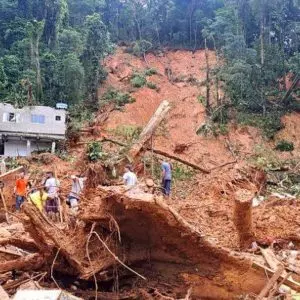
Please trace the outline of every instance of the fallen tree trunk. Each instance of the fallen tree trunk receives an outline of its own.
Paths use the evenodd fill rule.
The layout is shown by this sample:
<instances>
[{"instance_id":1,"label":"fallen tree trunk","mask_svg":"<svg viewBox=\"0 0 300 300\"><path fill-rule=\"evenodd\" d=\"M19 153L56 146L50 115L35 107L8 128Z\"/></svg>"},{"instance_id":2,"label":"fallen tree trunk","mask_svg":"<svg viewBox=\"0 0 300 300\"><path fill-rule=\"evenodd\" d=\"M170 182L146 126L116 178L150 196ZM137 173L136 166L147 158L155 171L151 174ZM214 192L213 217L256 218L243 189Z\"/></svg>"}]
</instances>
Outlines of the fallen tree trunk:
<instances>
[{"instance_id":1,"label":"fallen tree trunk","mask_svg":"<svg viewBox=\"0 0 300 300\"><path fill-rule=\"evenodd\" d=\"M17 168L16 168L9 171L5 173L0 175L0 179L2 179L6 177L15 173L18 173L24 171L24 167L22 166Z\"/></svg>"},{"instance_id":2,"label":"fallen tree trunk","mask_svg":"<svg viewBox=\"0 0 300 300\"><path fill-rule=\"evenodd\" d=\"M37 246L34 240L24 237L10 237L8 238L4 238L0 239L0 246L12 245L13 246L23 249L31 251L35 251L37 250Z\"/></svg>"},{"instance_id":3,"label":"fallen tree trunk","mask_svg":"<svg viewBox=\"0 0 300 300\"><path fill-rule=\"evenodd\" d=\"M140 274L148 278L149 260L151 264L151 276L157 273L161 282L173 283L173 275L178 279L176 283L186 292L186 286L194 285L191 297L198 299L208 297L219 299L232 299L237 295L249 292L258 294L267 283L264 269L257 269L251 268L252 262L242 256L236 257L226 250L217 246L203 235L202 231L187 222L177 211L167 205L162 198L142 192L138 188L126 191L121 186L99 187L93 191L95 198L87 197L89 200L82 203L80 217L89 223L89 216L93 216L91 222L97 222L109 231L111 221L107 216L111 215L118 226L122 240L122 245L114 250L117 256L123 255L122 249L126 249L125 253L126 261L134 269L138 268ZM167 272L160 272L160 270L168 270L172 265L172 276ZM226 275L226 269L230 269L230 276ZM294 282L293 287L300 288ZM101 195L101 202L96 195ZM231 275L235 278L233 282Z\"/></svg>"},{"instance_id":4,"label":"fallen tree trunk","mask_svg":"<svg viewBox=\"0 0 300 300\"><path fill-rule=\"evenodd\" d=\"M45 262L45 260L43 256L39 254L32 254L17 259L1 263L0 264L0 273L3 273L14 270L22 271L37 270L41 268Z\"/></svg>"},{"instance_id":5,"label":"fallen tree trunk","mask_svg":"<svg viewBox=\"0 0 300 300\"><path fill-rule=\"evenodd\" d=\"M94 275L93 274L106 269L113 265L114 261L112 258L107 255L102 255L101 250L101 243L92 243L98 248L93 250L95 253L88 254L86 249L87 233L77 227L76 236L70 236L67 230L61 231L56 225L52 223L31 203L25 203L23 207L24 213L29 217L29 221L25 221L25 225L28 231L32 233L33 238L39 246L41 251L46 252L45 255L50 257L50 253L53 249L53 245L49 250L49 240L54 243L54 248L56 248L56 255L61 254L68 261L70 265L81 277L87 279ZM95 252L100 252L97 256ZM88 257L92 257L92 260Z\"/></svg>"},{"instance_id":6,"label":"fallen tree trunk","mask_svg":"<svg viewBox=\"0 0 300 300\"><path fill-rule=\"evenodd\" d=\"M141 150L144 145L151 137L166 115L170 109L170 107L169 102L165 100L161 103L156 111L150 120L141 133L138 140L135 142L131 148L128 153L128 157L132 160L134 159Z\"/></svg>"},{"instance_id":7,"label":"fallen tree trunk","mask_svg":"<svg viewBox=\"0 0 300 300\"><path fill-rule=\"evenodd\" d=\"M200 171L204 173L209 174L210 172L209 170L205 169L200 166L188 161L171 154L163 151L161 150L148 148L147 150L152 151L156 154L163 156L168 158L179 162L188 166L192 168Z\"/></svg>"},{"instance_id":8,"label":"fallen tree trunk","mask_svg":"<svg viewBox=\"0 0 300 300\"><path fill-rule=\"evenodd\" d=\"M254 196L250 191L245 190L241 190L235 194L234 217L234 223L238 232L239 238L240 247L245 249L250 246L254 239L254 235L252 225L252 200Z\"/></svg>"}]
</instances>

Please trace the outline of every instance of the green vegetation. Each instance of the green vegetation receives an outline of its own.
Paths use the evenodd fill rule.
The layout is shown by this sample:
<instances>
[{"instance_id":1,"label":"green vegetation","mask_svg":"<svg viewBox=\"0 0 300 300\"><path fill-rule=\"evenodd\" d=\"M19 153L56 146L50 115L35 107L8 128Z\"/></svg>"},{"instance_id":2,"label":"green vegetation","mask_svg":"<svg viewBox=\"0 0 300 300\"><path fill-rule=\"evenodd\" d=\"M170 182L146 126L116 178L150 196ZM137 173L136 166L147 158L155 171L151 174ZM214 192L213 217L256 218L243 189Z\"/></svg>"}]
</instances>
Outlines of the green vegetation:
<instances>
[{"instance_id":1,"label":"green vegetation","mask_svg":"<svg viewBox=\"0 0 300 300\"><path fill-rule=\"evenodd\" d=\"M2 0L0 8L0 102L8 102L20 107L28 104L44 104L52 106L61 100L72 106L84 103L91 113L98 109L97 89L107 75L102 65L104 57L114 50L114 45L122 41L131 53L147 60L145 55L150 52L160 53L166 46L170 49L183 48L193 50L202 49L205 44L209 50L215 50L218 64L210 66L206 65L206 79L201 83L208 91L204 99L198 100L206 106L207 115L225 105L223 116L231 107L245 116L243 123L249 123L262 129L266 137L271 138L281 126L276 116L299 108L294 99L299 92L296 85L294 91L288 93L284 78L294 79L300 72L299 37L299 22L300 5L299 1L221 0L214 1L158 0L149 1L123 0L65 0L49 1L23 0L16 1ZM148 68L144 72L135 74L131 79L132 86L136 88L147 86L154 89L154 84L147 81L147 77L158 73L155 69ZM213 91L208 90L213 83L222 89L222 95L216 95L217 101L209 101ZM131 100L128 96L116 94L117 104L121 106ZM192 84L200 84L195 78L191 77L186 79ZM182 77L173 77L173 81L186 80ZM225 123L219 116L217 122Z\"/></svg>"},{"instance_id":2,"label":"green vegetation","mask_svg":"<svg viewBox=\"0 0 300 300\"><path fill-rule=\"evenodd\" d=\"M260 115L262 114L255 114L253 113L251 114L243 112L239 112L237 116L237 120L240 124L258 127L262 130L263 135L268 139L273 139L275 135L279 130L283 128L283 126L281 122L281 113L277 112L275 112L266 116Z\"/></svg>"},{"instance_id":3,"label":"green vegetation","mask_svg":"<svg viewBox=\"0 0 300 300\"><path fill-rule=\"evenodd\" d=\"M119 136L123 138L128 142L132 142L133 140L137 139L140 134L142 130L142 127L138 126L130 125L119 125L113 131L114 135Z\"/></svg>"},{"instance_id":4,"label":"green vegetation","mask_svg":"<svg viewBox=\"0 0 300 300\"><path fill-rule=\"evenodd\" d=\"M173 173L172 171L173 180L178 181L176 180L181 181L189 180L194 176L195 172L192 169L185 166L181 164L177 163L173 163L172 166Z\"/></svg>"},{"instance_id":5,"label":"green vegetation","mask_svg":"<svg viewBox=\"0 0 300 300\"><path fill-rule=\"evenodd\" d=\"M146 75L144 76L149 76L156 75L157 74L157 70L154 68L150 68L146 69L144 73Z\"/></svg>"},{"instance_id":6,"label":"green vegetation","mask_svg":"<svg viewBox=\"0 0 300 300\"><path fill-rule=\"evenodd\" d=\"M157 85L155 83L151 82L147 82L147 86L148 88L156 90L157 89Z\"/></svg>"},{"instance_id":7,"label":"green vegetation","mask_svg":"<svg viewBox=\"0 0 300 300\"><path fill-rule=\"evenodd\" d=\"M147 81L146 77L143 74L139 73L134 73L131 79L131 81L130 81L132 86L136 88L140 88L146 85Z\"/></svg>"},{"instance_id":8,"label":"green vegetation","mask_svg":"<svg viewBox=\"0 0 300 300\"><path fill-rule=\"evenodd\" d=\"M112 102L116 104L117 107L121 107L125 105L126 104L135 102L135 100L130 94L121 92L113 88L111 88L107 90L101 98L100 103L100 105L108 102Z\"/></svg>"},{"instance_id":9,"label":"green vegetation","mask_svg":"<svg viewBox=\"0 0 300 300\"><path fill-rule=\"evenodd\" d=\"M102 148L102 146L100 142L95 141L90 143L89 142L87 149L87 156L90 162L95 162L103 158L104 154Z\"/></svg>"},{"instance_id":10,"label":"green vegetation","mask_svg":"<svg viewBox=\"0 0 300 300\"><path fill-rule=\"evenodd\" d=\"M279 141L276 145L275 150L278 150L284 152L284 151L289 152L293 151L294 149L294 144L291 142L284 140Z\"/></svg>"}]
</instances>

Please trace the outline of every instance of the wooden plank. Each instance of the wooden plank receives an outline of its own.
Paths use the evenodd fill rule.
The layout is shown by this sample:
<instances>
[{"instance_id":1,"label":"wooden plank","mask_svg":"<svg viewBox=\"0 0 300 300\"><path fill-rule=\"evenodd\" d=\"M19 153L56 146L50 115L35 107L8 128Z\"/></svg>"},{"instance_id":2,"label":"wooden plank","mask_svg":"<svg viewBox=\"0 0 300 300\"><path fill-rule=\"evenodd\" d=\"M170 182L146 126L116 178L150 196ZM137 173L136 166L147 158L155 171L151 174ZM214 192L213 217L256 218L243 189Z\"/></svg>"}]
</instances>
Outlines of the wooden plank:
<instances>
[{"instance_id":1,"label":"wooden plank","mask_svg":"<svg viewBox=\"0 0 300 300\"><path fill-rule=\"evenodd\" d=\"M273 275L269 281L262 290L256 299L258 300L262 300L267 296L269 292L276 283L277 281L281 276L284 270L284 266L281 265L276 271Z\"/></svg>"},{"instance_id":2,"label":"wooden plank","mask_svg":"<svg viewBox=\"0 0 300 300\"><path fill-rule=\"evenodd\" d=\"M260 271L265 273L269 276L273 276L273 275L275 272L271 269L267 267L256 262L252 261L252 267ZM300 283L295 281L288 278L285 282L285 285L298 292L300 292ZM281 276L278 278L284 279L284 277L281 273Z\"/></svg>"},{"instance_id":3,"label":"wooden plank","mask_svg":"<svg viewBox=\"0 0 300 300\"><path fill-rule=\"evenodd\" d=\"M0 175L0 179L2 179L12 174L24 171L24 167L22 166L17 168L16 168L5 173Z\"/></svg>"}]
</instances>

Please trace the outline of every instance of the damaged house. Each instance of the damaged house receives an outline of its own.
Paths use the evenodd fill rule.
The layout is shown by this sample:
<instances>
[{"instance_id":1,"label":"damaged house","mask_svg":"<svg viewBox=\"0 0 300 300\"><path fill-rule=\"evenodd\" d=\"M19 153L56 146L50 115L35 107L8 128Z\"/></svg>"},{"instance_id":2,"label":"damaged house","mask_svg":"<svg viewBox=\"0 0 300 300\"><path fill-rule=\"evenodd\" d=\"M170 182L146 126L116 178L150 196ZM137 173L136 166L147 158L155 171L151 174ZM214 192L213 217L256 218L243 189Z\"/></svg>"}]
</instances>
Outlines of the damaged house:
<instances>
[{"instance_id":1,"label":"damaged house","mask_svg":"<svg viewBox=\"0 0 300 300\"><path fill-rule=\"evenodd\" d=\"M9 104L0 103L0 154L7 157L26 156L30 155L34 151L38 151L46 149L51 149L51 153L55 151L57 141L64 140L65 138L66 126L66 115L65 106L57 105L57 109L45 106L27 106L20 109L16 108Z\"/></svg>"}]
</instances>

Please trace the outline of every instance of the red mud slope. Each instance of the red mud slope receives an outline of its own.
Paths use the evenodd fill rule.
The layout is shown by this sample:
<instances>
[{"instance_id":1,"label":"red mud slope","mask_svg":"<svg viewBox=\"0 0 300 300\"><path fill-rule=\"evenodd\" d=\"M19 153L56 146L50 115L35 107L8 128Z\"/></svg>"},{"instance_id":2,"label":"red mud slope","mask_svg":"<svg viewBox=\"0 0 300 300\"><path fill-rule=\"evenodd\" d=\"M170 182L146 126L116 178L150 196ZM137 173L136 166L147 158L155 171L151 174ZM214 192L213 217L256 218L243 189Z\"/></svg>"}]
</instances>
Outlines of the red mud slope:
<instances>
[{"instance_id":1,"label":"red mud slope","mask_svg":"<svg viewBox=\"0 0 300 300\"><path fill-rule=\"evenodd\" d=\"M214 171L210 175L198 174L188 182L173 188L177 190L176 197L169 201L190 223L201 228L205 233L221 245L233 248L238 246L237 235L233 222L233 190L240 188L232 183L235 178L241 178L248 172L247 163L248 159L254 152L256 147L261 145L267 149L272 149L274 145L265 142L256 128L246 127L240 127L231 123L228 135L216 137L206 137L197 135L196 131L206 118L204 106L197 99L198 95L205 96L205 51L198 51L194 53L186 51L172 51L157 55L149 54L146 58L147 63L143 60L124 52L124 48L119 48L116 53L106 59L105 66L108 71L108 76L107 80L100 90L100 95L111 87L130 93L135 99L135 103L127 104L123 111L113 111L104 126L108 135L113 135L113 130L120 126L144 126L157 108L161 101L168 100L172 108L167 118L160 127L154 139L154 147L174 154L175 145L182 144L189 145L184 152L176 155L209 169L223 164L237 158L239 162ZM257 237L261 239L267 236L276 237L300 236L298 218L300 205L283 205L276 206L261 206L254 209L254 224ZM297 127L300 123L300 115L295 113L287 116L282 119L286 127L278 135L277 140L283 139L294 140L296 148L294 152L295 158L298 154L300 142ZM143 72L147 68L155 68L159 73L151 76L146 79L156 84L159 90L154 90L147 87L133 89L130 83L130 77L135 72ZM209 62L212 67L216 62L214 53L209 52ZM255 185L249 182L242 188L248 188L256 191ZM211 89L211 98L215 100L216 90L212 84ZM233 157L232 150L238 150L238 157ZM172 78L167 75L167 70L171 70ZM228 141L234 149L229 150ZM283 158L289 158L284 153Z\"/></svg>"}]
</instances>

